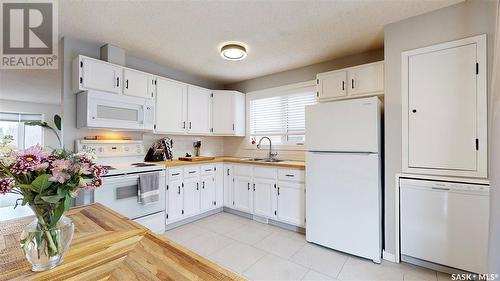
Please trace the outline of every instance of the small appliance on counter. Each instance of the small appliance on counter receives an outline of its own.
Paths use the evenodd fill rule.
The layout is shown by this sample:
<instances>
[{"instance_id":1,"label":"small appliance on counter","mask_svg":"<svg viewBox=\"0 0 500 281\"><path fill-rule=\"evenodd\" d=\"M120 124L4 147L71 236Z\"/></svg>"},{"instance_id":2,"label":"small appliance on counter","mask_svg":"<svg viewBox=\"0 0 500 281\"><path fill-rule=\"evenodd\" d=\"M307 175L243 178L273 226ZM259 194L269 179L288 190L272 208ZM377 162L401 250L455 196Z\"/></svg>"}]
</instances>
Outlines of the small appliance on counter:
<instances>
[{"instance_id":1,"label":"small appliance on counter","mask_svg":"<svg viewBox=\"0 0 500 281\"><path fill-rule=\"evenodd\" d=\"M173 142L170 138L166 137L153 142L146 155L144 161L149 162L156 162L161 161L172 160L173 156L172 147L173 149Z\"/></svg>"},{"instance_id":2,"label":"small appliance on counter","mask_svg":"<svg viewBox=\"0 0 500 281\"><path fill-rule=\"evenodd\" d=\"M196 157L200 156L201 145L201 141L195 141L193 144L193 146L195 151L195 155Z\"/></svg>"}]
</instances>

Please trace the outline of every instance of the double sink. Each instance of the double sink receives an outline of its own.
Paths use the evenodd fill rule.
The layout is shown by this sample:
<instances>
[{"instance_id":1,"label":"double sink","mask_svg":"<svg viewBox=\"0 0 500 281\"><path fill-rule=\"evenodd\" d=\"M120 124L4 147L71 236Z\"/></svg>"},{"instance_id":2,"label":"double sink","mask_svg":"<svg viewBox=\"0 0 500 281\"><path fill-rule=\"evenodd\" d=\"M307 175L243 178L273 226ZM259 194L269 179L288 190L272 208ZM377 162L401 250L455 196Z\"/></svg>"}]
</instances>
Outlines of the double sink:
<instances>
[{"instance_id":1,"label":"double sink","mask_svg":"<svg viewBox=\"0 0 500 281\"><path fill-rule=\"evenodd\" d=\"M240 158L240 160L245 161L265 162L272 163L282 162L286 160L284 160L271 158Z\"/></svg>"}]
</instances>

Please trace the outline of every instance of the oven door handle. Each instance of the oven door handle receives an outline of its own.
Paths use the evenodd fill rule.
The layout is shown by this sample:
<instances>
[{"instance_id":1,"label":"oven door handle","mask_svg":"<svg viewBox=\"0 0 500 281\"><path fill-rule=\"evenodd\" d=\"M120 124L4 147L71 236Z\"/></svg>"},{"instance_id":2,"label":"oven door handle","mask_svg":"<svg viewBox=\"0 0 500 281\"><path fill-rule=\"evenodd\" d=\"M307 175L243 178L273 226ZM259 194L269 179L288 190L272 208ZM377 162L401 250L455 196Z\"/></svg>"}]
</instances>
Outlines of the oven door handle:
<instances>
[{"instance_id":1,"label":"oven door handle","mask_svg":"<svg viewBox=\"0 0 500 281\"><path fill-rule=\"evenodd\" d=\"M113 184L118 183L135 180L139 181L139 176L137 175L121 175L123 176L113 177L105 177L101 180L103 180L103 184Z\"/></svg>"}]
</instances>

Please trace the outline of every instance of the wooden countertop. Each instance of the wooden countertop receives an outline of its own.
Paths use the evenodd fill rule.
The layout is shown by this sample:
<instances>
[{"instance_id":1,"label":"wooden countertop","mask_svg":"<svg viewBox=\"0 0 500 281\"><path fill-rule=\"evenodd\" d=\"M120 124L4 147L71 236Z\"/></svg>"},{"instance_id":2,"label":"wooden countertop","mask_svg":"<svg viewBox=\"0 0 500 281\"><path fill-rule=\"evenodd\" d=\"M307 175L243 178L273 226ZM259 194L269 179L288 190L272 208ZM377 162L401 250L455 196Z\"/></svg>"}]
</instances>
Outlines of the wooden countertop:
<instances>
[{"instance_id":1,"label":"wooden countertop","mask_svg":"<svg viewBox=\"0 0 500 281\"><path fill-rule=\"evenodd\" d=\"M172 167L190 165L211 163L226 162L230 163L247 164L268 166L281 167L286 168L305 169L305 162L301 161L294 161L272 162L265 162L242 160L246 158L228 157L216 157L212 160L202 161L193 161L195 162L187 161L175 160L169 161L155 162L153 163L159 164L163 164L167 167Z\"/></svg>"},{"instance_id":2,"label":"wooden countertop","mask_svg":"<svg viewBox=\"0 0 500 281\"><path fill-rule=\"evenodd\" d=\"M34 217L28 217L0 222L0 280L149 280L244 280L243 278L200 256L160 235L156 234L127 218L99 204L93 204L72 209L66 213L73 221L75 225L75 233L69 250L64 257L64 262L56 268L43 272L32 272L31 267L24 257L19 245L20 232L25 225L32 221Z\"/></svg>"}]
</instances>

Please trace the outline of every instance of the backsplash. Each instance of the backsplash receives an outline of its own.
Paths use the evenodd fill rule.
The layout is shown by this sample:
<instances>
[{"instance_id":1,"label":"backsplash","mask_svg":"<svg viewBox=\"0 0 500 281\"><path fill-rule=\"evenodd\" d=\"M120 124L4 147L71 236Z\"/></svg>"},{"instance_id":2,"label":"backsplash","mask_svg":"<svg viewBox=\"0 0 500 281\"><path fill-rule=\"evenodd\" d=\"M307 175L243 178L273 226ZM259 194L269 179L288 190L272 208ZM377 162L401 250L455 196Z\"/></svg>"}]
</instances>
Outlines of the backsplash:
<instances>
[{"instance_id":1,"label":"backsplash","mask_svg":"<svg viewBox=\"0 0 500 281\"><path fill-rule=\"evenodd\" d=\"M226 137L222 140L224 141L223 149L224 148L223 155L227 156L244 157L267 157L269 152L268 148L256 149L249 149L246 144L246 138L242 137ZM277 158L281 159L290 160L305 161L305 150L281 150L273 148L273 152L278 152Z\"/></svg>"},{"instance_id":2,"label":"backsplash","mask_svg":"<svg viewBox=\"0 0 500 281\"><path fill-rule=\"evenodd\" d=\"M162 137L170 137L173 141L173 153L174 159L183 156L187 153L194 155L194 150L193 143L196 141L201 141L201 156L220 156L224 155L224 138L222 137L210 136L210 137L175 135L160 135L144 134L143 137L144 143L147 149L155 141Z\"/></svg>"}]
</instances>

